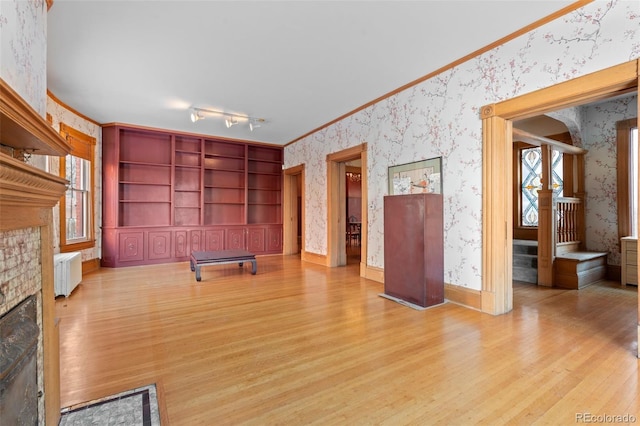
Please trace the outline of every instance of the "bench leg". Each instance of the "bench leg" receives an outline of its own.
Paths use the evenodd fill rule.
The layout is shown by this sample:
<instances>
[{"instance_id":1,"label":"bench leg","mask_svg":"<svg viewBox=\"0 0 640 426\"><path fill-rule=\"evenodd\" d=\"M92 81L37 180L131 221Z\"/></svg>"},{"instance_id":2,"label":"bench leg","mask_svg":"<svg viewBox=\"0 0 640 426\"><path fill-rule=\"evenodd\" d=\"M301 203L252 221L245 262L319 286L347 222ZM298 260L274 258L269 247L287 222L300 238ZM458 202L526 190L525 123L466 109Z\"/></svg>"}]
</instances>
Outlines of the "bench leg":
<instances>
[{"instance_id":1,"label":"bench leg","mask_svg":"<svg viewBox=\"0 0 640 426\"><path fill-rule=\"evenodd\" d=\"M196 279L199 283L201 280L201 267L198 265L195 266Z\"/></svg>"},{"instance_id":2,"label":"bench leg","mask_svg":"<svg viewBox=\"0 0 640 426\"><path fill-rule=\"evenodd\" d=\"M239 262L239 267L243 267L244 262L243 264L243 262Z\"/></svg>"},{"instance_id":3,"label":"bench leg","mask_svg":"<svg viewBox=\"0 0 640 426\"><path fill-rule=\"evenodd\" d=\"M252 266L252 275L255 275L257 271L257 262L256 260L252 260L251 262Z\"/></svg>"},{"instance_id":4,"label":"bench leg","mask_svg":"<svg viewBox=\"0 0 640 426\"><path fill-rule=\"evenodd\" d=\"M193 272L195 270L193 260L194 259L190 259L190 270Z\"/></svg>"}]
</instances>

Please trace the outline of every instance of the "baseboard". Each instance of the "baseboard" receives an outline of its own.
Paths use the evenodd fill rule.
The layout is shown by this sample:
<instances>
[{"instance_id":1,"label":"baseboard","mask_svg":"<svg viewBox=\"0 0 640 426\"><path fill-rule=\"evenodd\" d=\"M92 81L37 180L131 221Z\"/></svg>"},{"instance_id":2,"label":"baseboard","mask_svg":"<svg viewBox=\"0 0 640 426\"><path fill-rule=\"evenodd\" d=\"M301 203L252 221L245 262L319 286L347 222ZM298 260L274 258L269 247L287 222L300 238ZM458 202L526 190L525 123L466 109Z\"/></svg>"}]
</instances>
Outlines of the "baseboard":
<instances>
[{"instance_id":1,"label":"baseboard","mask_svg":"<svg viewBox=\"0 0 640 426\"><path fill-rule=\"evenodd\" d=\"M481 291L445 283L444 288L444 295L446 300L467 307L478 310L482 310L482 300Z\"/></svg>"},{"instance_id":2,"label":"baseboard","mask_svg":"<svg viewBox=\"0 0 640 426\"><path fill-rule=\"evenodd\" d=\"M96 271L100 269L100 259L98 258L94 258L96 259L92 259L85 261L82 262L82 275L88 274L88 273Z\"/></svg>"},{"instance_id":3,"label":"baseboard","mask_svg":"<svg viewBox=\"0 0 640 426\"><path fill-rule=\"evenodd\" d=\"M301 260L320 265L325 266L327 266L327 259L326 255L322 255L305 251L303 250L301 253Z\"/></svg>"},{"instance_id":4,"label":"baseboard","mask_svg":"<svg viewBox=\"0 0 640 426\"><path fill-rule=\"evenodd\" d=\"M366 265L362 263L361 264L361 276L367 279L381 283L384 283L384 270L381 268ZM362 274L362 271L364 271L364 274Z\"/></svg>"},{"instance_id":5,"label":"baseboard","mask_svg":"<svg viewBox=\"0 0 640 426\"><path fill-rule=\"evenodd\" d=\"M621 266L619 265L607 265L607 269L606 276L607 280L616 281L621 282L622 277L621 272Z\"/></svg>"}]
</instances>

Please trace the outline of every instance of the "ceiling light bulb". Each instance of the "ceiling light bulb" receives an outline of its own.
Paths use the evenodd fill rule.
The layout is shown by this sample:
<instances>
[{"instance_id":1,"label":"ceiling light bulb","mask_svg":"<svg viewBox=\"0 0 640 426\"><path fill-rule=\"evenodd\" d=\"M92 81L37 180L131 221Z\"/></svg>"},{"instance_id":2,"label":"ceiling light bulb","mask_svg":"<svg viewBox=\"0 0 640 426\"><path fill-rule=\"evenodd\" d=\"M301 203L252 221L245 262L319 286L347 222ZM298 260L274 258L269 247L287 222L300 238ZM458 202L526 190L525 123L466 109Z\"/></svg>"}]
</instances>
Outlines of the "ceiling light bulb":
<instances>
[{"instance_id":1,"label":"ceiling light bulb","mask_svg":"<svg viewBox=\"0 0 640 426\"><path fill-rule=\"evenodd\" d=\"M227 128L229 128L236 124L237 124L237 120L234 118L233 117L225 119L225 124Z\"/></svg>"},{"instance_id":2,"label":"ceiling light bulb","mask_svg":"<svg viewBox=\"0 0 640 426\"><path fill-rule=\"evenodd\" d=\"M190 115L191 121L195 123L197 121L202 118L201 117L200 115L196 110L192 110L192 111Z\"/></svg>"},{"instance_id":3,"label":"ceiling light bulb","mask_svg":"<svg viewBox=\"0 0 640 426\"><path fill-rule=\"evenodd\" d=\"M253 120L249 123L250 132L257 128L261 127L261 126L257 121Z\"/></svg>"}]
</instances>

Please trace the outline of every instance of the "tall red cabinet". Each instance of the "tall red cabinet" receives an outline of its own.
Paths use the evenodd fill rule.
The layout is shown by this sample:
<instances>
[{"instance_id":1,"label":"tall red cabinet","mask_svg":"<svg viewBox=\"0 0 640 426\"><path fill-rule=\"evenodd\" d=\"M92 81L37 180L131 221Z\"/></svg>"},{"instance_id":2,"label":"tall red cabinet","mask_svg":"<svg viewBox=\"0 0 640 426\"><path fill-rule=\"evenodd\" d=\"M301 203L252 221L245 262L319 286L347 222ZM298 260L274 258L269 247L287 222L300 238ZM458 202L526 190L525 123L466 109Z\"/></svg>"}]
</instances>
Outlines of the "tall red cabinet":
<instances>
[{"instance_id":1,"label":"tall red cabinet","mask_svg":"<svg viewBox=\"0 0 640 426\"><path fill-rule=\"evenodd\" d=\"M384 294L421 307L433 306L444 302L444 262L443 199L441 194L411 194L384 196Z\"/></svg>"},{"instance_id":2,"label":"tall red cabinet","mask_svg":"<svg viewBox=\"0 0 640 426\"><path fill-rule=\"evenodd\" d=\"M257 254L282 253L282 175L283 147L214 139L195 135L117 125L103 126L103 230L102 265L109 267L127 266L187 260L193 250L245 249Z\"/></svg>"}]
</instances>

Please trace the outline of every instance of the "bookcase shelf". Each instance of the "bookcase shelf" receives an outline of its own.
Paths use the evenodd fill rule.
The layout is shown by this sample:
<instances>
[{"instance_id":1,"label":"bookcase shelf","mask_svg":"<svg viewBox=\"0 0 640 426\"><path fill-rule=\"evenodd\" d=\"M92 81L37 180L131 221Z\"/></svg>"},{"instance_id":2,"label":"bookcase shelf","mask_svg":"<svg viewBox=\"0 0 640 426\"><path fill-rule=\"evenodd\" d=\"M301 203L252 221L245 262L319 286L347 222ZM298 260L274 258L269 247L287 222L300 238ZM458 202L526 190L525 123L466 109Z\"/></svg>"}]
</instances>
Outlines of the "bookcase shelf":
<instances>
[{"instance_id":1,"label":"bookcase shelf","mask_svg":"<svg viewBox=\"0 0 640 426\"><path fill-rule=\"evenodd\" d=\"M103 126L103 265L112 267L187 260L192 250L210 250L246 248L258 254L282 253L282 175L283 147L215 139L210 137L114 124Z\"/></svg>"}]
</instances>

